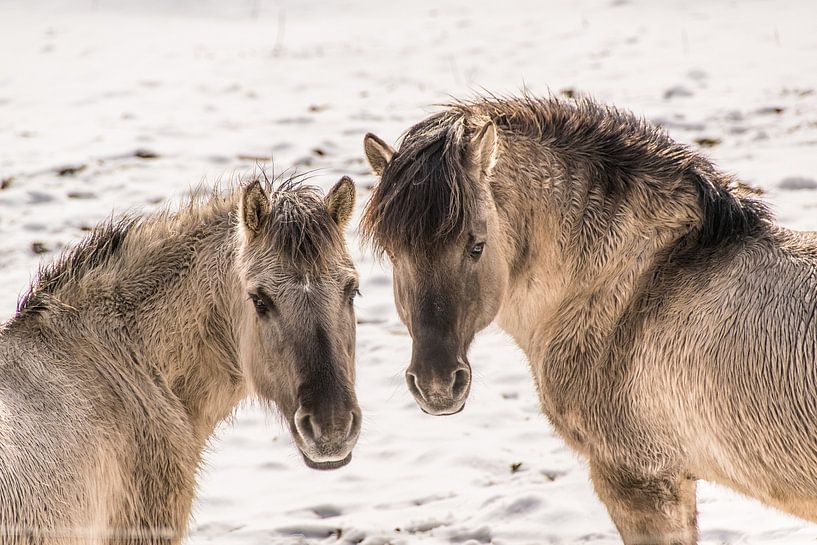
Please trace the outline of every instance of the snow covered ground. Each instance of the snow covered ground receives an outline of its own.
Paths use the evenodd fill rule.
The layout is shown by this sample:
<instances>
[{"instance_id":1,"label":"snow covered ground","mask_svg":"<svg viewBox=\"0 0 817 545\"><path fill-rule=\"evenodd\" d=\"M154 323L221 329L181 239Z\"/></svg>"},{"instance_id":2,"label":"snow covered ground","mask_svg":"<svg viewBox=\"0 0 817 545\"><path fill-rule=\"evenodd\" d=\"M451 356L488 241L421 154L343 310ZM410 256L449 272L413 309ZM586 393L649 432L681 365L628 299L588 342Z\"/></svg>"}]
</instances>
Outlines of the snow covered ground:
<instances>
[{"instance_id":1,"label":"snow covered ground","mask_svg":"<svg viewBox=\"0 0 817 545\"><path fill-rule=\"evenodd\" d=\"M817 6L813 2L604 0L491 2L486 0L421 2L214 0L5 0L0 7L0 320L8 318L39 263L82 236L85 229L114 212L132 209L148 210L177 197L192 186L252 173L258 163L314 171L314 182L327 189L342 173L354 177L363 203L374 180L363 161L362 136L369 130L391 141L440 102L486 90L501 94L527 89L534 94L585 92L663 123L677 140L703 146L716 162L764 191L783 225L817 230ZM217 434L204 469L189 544L463 544L618 543L616 531L593 493L582 461L569 451L541 417L524 358L507 337L490 331L480 336L471 353L476 380L465 412L440 419L420 414L402 379L411 344L393 309L389 271L358 247L354 221L348 235L363 279L358 308L358 393L366 422L351 465L332 473L307 470L278 421L249 404ZM817 542L817 527L775 512L721 488L702 483L699 496L701 541L708 544L793 544Z\"/></svg>"}]
</instances>

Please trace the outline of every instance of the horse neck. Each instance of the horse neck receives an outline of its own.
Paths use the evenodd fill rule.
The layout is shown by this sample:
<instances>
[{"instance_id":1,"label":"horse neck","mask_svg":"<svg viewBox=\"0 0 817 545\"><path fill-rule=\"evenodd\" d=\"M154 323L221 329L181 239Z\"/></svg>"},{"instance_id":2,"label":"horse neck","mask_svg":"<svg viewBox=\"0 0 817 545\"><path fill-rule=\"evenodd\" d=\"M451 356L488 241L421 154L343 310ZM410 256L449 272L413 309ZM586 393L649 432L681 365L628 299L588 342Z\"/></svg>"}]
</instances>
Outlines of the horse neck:
<instances>
[{"instance_id":1,"label":"horse neck","mask_svg":"<svg viewBox=\"0 0 817 545\"><path fill-rule=\"evenodd\" d=\"M146 308L146 315L153 317L154 327L148 326L140 338L144 340L143 350L162 366L164 375L173 392L185 407L203 442L210 435L217 424L231 413L246 393L245 383L239 366L236 328L239 321L239 306L242 302L238 276L235 270L235 239L228 212L203 226L207 235L201 238L195 235L182 244L190 244L190 267L181 281L165 287L164 293L156 299L158 305Z\"/></svg>"},{"instance_id":2,"label":"horse neck","mask_svg":"<svg viewBox=\"0 0 817 545\"><path fill-rule=\"evenodd\" d=\"M563 166L570 163L547 150L527 151L539 168L527 186L498 173L499 183L514 189L504 191L511 196L501 209L510 233L511 248L523 248L524 259L518 251L509 262L510 282L498 320L500 326L512 335L531 361L553 360L553 352L560 349L565 358L565 365L572 365L578 352L591 361L600 352L601 346L611 335L619 319L642 288L642 283L662 252L690 230L696 216L695 193L684 190L682 184L658 184L656 193L633 198L625 196L614 199L594 182L590 169L574 162L569 172ZM659 193L661 187L672 188L672 195ZM520 172L517 167L507 172Z\"/></svg>"},{"instance_id":3,"label":"horse neck","mask_svg":"<svg viewBox=\"0 0 817 545\"><path fill-rule=\"evenodd\" d=\"M80 327L75 328L78 344L98 346L107 366L125 365L137 368L121 370L152 383L134 386L155 392L155 383L183 407L202 446L218 423L230 414L246 392L238 362L235 327L239 301L238 278L234 271L235 244L228 210L203 215L196 221L180 220L179 225L147 222L128 235L132 250L116 275L98 277L96 285L84 286L80 291L87 301L74 319L80 321ZM116 311L112 312L110 299L116 297Z\"/></svg>"}]
</instances>

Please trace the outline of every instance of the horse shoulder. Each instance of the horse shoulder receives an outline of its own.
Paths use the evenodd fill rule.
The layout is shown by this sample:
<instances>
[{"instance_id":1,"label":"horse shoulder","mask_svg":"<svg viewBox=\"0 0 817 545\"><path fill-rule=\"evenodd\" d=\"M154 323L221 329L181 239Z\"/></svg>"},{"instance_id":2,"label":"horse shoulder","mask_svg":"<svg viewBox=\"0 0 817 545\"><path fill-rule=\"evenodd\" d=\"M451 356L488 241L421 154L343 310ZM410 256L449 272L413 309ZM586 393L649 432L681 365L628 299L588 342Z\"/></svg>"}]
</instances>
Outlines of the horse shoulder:
<instances>
[{"instance_id":1,"label":"horse shoulder","mask_svg":"<svg viewBox=\"0 0 817 545\"><path fill-rule=\"evenodd\" d=\"M814 318L817 307L817 239L781 229L772 236L759 238L706 263L691 266L670 277L674 286L635 319L638 323L619 364L626 370L629 402L637 408L641 424L652 433L675 437L688 466L698 476L741 489L742 483L753 482L767 502L780 504L791 490L804 496L817 493L817 481L804 470L815 463L808 454L817 448L813 430L817 422L817 325ZM773 480L762 468L768 459L782 460ZM754 444L753 455L739 445ZM801 445L805 449L790 449L789 445Z\"/></svg>"},{"instance_id":2,"label":"horse shoulder","mask_svg":"<svg viewBox=\"0 0 817 545\"><path fill-rule=\"evenodd\" d=\"M167 386L155 377L137 376L142 370L122 367L121 362L107 361L99 354L55 351L30 339L21 343L3 338L0 359L6 377L0 391L0 450L6 455L0 465L0 480L4 485L0 494L0 513L16 512L10 520L19 520L21 524L45 528L80 529L105 535L116 532L155 528L163 534L183 534L192 501L200 453L192 427L183 408ZM10 423L5 417L11 406L15 417Z\"/></svg>"}]
</instances>

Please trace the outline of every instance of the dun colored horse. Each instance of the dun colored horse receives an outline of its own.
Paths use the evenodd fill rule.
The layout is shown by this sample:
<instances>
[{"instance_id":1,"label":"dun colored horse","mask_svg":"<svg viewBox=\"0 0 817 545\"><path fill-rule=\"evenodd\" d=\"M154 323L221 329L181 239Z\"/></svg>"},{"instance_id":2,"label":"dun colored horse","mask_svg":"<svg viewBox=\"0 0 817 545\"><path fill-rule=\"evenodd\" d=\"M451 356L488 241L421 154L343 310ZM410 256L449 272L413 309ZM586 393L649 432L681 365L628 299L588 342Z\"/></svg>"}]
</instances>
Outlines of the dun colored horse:
<instances>
[{"instance_id":1,"label":"dun colored horse","mask_svg":"<svg viewBox=\"0 0 817 545\"><path fill-rule=\"evenodd\" d=\"M817 235L775 226L765 208L703 157L633 115L586 100L524 99L484 99L456 104L408 129L397 152L372 134L365 138L365 152L375 173L381 177L363 216L362 233L391 258L396 306L414 341L406 382L421 408L432 415L460 412L469 393L471 370L466 353L476 333L495 320L526 352L544 413L568 444L587 458L593 483L626 544L691 544L697 542L696 479L718 482L795 515L817 522Z\"/></svg>"},{"instance_id":2,"label":"dun colored horse","mask_svg":"<svg viewBox=\"0 0 817 545\"><path fill-rule=\"evenodd\" d=\"M288 423L295 442L308 466L323 469L347 464L360 430L361 417L354 391L355 318L352 302L357 290L357 275L345 247L343 230L353 210L355 191L352 181L345 177L323 199L315 189L290 181L273 190L257 182L224 194L193 198L188 206L140 219L126 218L99 226L86 240L40 271L38 279L22 299L16 315L0 329L0 539L4 544L179 544L187 526L201 454L216 425L231 414L239 401L251 393L278 409Z\"/></svg>"}]
</instances>

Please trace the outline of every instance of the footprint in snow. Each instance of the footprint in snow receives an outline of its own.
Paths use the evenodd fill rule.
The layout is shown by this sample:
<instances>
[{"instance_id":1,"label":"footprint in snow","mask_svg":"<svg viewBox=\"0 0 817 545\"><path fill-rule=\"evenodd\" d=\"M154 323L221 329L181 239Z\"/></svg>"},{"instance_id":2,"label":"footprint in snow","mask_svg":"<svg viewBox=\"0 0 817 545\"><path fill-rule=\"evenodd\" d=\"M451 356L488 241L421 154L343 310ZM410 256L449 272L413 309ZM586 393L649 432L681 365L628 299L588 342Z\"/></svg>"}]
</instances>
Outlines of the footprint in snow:
<instances>
[{"instance_id":1,"label":"footprint in snow","mask_svg":"<svg viewBox=\"0 0 817 545\"><path fill-rule=\"evenodd\" d=\"M810 190L817 189L817 183L814 179L796 176L797 177L789 177L782 180L779 185L780 189L785 190Z\"/></svg>"},{"instance_id":2,"label":"footprint in snow","mask_svg":"<svg viewBox=\"0 0 817 545\"><path fill-rule=\"evenodd\" d=\"M329 504L324 504L322 505L317 505L309 508L315 515L322 519L332 518L342 515L342 510L337 506Z\"/></svg>"}]
</instances>

